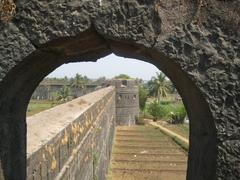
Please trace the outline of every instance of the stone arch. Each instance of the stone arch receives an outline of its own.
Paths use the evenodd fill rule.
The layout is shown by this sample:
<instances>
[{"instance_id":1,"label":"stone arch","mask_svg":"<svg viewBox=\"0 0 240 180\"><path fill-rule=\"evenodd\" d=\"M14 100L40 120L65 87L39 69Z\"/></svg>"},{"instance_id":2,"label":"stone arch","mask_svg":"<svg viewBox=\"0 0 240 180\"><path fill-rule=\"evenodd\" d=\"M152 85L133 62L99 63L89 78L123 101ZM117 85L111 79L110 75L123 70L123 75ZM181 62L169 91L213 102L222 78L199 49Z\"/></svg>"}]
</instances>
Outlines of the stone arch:
<instances>
[{"instance_id":1,"label":"stone arch","mask_svg":"<svg viewBox=\"0 0 240 180\"><path fill-rule=\"evenodd\" d=\"M45 76L63 63L87 61L94 61L113 52L120 56L134 58L152 63L164 72L176 86L182 97L190 118L190 144L188 168L188 179L239 179L239 122L239 118L240 86L239 82L240 74L239 34L221 25L226 21L214 12L204 12L202 17L204 22L200 24L194 24L200 7L195 2L187 1L178 5L174 0L169 3L157 0L147 1L140 1L136 0L128 1L123 0L105 1L82 1L60 2L56 0L48 2L31 0L33 1L17 1L17 14L9 24L0 23L0 48L1 52L0 63L0 134L2 138L0 142L0 159L5 179L25 179L26 173L26 130L25 113L30 96L37 85ZM165 11L172 13L171 18Z\"/></svg>"}]
</instances>

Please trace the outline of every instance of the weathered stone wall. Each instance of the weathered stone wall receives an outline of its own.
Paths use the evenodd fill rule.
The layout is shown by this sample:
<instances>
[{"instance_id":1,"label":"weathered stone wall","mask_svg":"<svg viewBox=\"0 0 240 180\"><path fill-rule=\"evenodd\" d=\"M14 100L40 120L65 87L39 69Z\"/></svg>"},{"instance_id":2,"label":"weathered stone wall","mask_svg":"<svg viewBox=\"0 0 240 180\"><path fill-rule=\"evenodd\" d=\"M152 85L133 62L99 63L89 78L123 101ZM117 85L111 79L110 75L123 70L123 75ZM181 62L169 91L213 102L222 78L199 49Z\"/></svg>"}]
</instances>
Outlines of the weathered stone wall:
<instances>
[{"instance_id":1,"label":"weathered stone wall","mask_svg":"<svg viewBox=\"0 0 240 180\"><path fill-rule=\"evenodd\" d=\"M28 118L27 123L28 132L27 135L28 139L27 144L27 179L42 180L59 179L63 180L68 179L74 180L79 179L83 180L96 179L100 180L105 179L105 175L107 170L110 157L115 124L115 92L114 87L108 87L86 95L65 104L61 105Z\"/></svg>"},{"instance_id":2,"label":"weathered stone wall","mask_svg":"<svg viewBox=\"0 0 240 180\"><path fill-rule=\"evenodd\" d=\"M139 99L138 86L136 80L116 80L118 79L109 81L110 84L116 87L116 124L119 125L134 125L136 120L139 116Z\"/></svg>"},{"instance_id":3,"label":"weathered stone wall","mask_svg":"<svg viewBox=\"0 0 240 180\"><path fill-rule=\"evenodd\" d=\"M10 23L0 22L0 152L1 167L6 180L25 180L26 150L26 137L25 114L28 102L33 91L45 76L64 63L88 61L94 61L111 53L115 53L120 56L134 58L152 63L160 69L172 80L182 97L190 119L190 141L187 179L202 180L236 180L240 179L240 147L239 119L240 99L240 65L239 0L187 0L183 1L175 0L106 0L102 1L90 0L72 0L68 1L60 0L43 1L31 0L16 0L16 14Z\"/></svg>"}]
</instances>

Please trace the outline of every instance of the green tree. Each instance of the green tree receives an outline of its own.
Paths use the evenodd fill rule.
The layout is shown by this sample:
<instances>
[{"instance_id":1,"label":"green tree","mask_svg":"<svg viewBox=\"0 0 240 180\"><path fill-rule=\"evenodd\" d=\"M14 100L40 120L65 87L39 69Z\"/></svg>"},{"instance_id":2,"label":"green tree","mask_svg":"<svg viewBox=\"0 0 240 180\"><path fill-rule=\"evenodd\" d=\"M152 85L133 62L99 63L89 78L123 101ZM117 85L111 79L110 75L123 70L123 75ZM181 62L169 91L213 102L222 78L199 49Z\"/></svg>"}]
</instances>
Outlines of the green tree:
<instances>
[{"instance_id":1,"label":"green tree","mask_svg":"<svg viewBox=\"0 0 240 180\"><path fill-rule=\"evenodd\" d=\"M139 105L141 110L144 111L145 105L146 105L147 97L148 94L146 89L142 86L139 86Z\"/></svg>"},{"instance_id":2,"label":"green tree","mask_svg":"<svg viewBox=\"0 0 240 180\"><path fill-rule=\"evenodd\" d=\"M168 81L169 93L173 94L177 94L178 93L177 90L174 85L171 81Z\"/></svg>"},{"instance_id":3,"label":"green tree","mask_svg":"<svg viewBox=\"0 0 240 180\"><path fill-rule=\"evenodd\" d=\"M164 107L160 103L155 100L156 101L151 102L148 107L148 110L149 114L153 116L153 121L157 121L157 119L160 119L166 117L167 113L168 113Z\"/></svg>"},{"instance_id":4,"label":"green tree","mask_svg":"<svg viewBox=\"0 0 240 180\"><path fill-rule=\"evenodd\" d=\"M83 76L77 73L75 77L76 78L71 79L71 87L78 88L85 88L87 83L89 79L88 80L87 76Z\"/></svg>"},{"instance_id":5,"label":"green tree","mask_svg":"<svg viewBox=\"0 0 240 180\"><path fill-rule=\"evenodd\" d=\"M114 79L131 79L131 77L129 75L125 74L120 74L116 76L115 75Z\"/></svg>"},{"instance_id":6,"label":"green tree","mask_svg":"<svg viewBox=\"0 0 240 180\"><path fill-rule=\"evenodd\" d=\"M67 101L69 96L69 87L68 86L64 86L59 90L57 100L60 101Z\"/></svg>"},{"instance_id":7,"label":"green tree","mask_svg":"<svg viewBox=\"0 0 240 180\"><path fill-rule=\"evenodd\" d=\"M167 79L165 75L161 72L156 74L156 77L152 77L152 78L148 83L149 87L150 95L152 95L156 97L157 97L157 101L160 102L160 100L162 97L166 97L169 91L169 81L167 81Z\"/></svg>"}]
</instances>

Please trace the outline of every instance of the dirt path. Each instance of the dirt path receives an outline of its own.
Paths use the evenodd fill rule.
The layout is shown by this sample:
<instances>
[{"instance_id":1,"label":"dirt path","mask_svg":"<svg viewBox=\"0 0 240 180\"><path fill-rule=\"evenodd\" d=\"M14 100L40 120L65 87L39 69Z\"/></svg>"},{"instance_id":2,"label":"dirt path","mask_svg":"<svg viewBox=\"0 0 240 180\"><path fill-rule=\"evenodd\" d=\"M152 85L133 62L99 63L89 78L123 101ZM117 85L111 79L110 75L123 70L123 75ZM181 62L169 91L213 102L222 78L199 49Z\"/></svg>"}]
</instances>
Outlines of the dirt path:
<instances>
[{"instance_id":1,"label":"dirt path","mask_svg":"<svg viewBox=\"0 0 240 180\"><path fill-rule=\"evenodd\" d=\"M163 134L157 129L151 126L132 126L130 127L122 126L116 128L115 138L114 143L110 171L108 175L108 180L186 180L187 157L186 152L183 150L176 144L167 136Z\"/></svg>"}]
</instances>

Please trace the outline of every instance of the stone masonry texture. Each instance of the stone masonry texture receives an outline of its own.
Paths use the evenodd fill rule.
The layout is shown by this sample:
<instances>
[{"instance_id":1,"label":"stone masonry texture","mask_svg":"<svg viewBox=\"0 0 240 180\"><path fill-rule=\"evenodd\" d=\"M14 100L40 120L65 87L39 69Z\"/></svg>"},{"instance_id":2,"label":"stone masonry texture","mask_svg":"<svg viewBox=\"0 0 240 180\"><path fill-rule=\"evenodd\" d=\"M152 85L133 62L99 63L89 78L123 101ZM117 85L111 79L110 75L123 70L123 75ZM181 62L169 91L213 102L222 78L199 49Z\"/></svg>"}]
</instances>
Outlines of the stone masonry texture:
<instances>
[{"instance_id":1,"label":"stone masonry texture","mask_svg":"<svg viewBox=\"0 0 240 180\"><path fill-rule=\"evenodd\" d=\"M109 80L111 81L106 84L110 84L116 87L116 125L130 126L135 124L136 120L139 116L139 102L138 85L136 81L137 80L120 80L114 79L116 80Z\"/></svg>"},{"instance_id":2,"label":"stone masonry texture","mask_svg":"<svg viewBox=\"0 0 240 180\"><path fill-rule=\"evenodd\" d=\"M64 104L30 117L27 120L28 135L27 150L27 180L42 180L59 179L63 180L72 179L90 179L105 179L105 177L110 159L115 122L115 92L113 87L109 87L86 95Z\"/></svg>"},{"instance_id":3,"label":"stone masonry texture","mask_svg":"<svg viewBox=\"0 0 240 180\"><path fill-rule=\"evenodd\" d=\"M187 180L235 180L240 179L240 85L240 39L239 31L240 19L240 0L186 0L182 1L172 0L104 0L100 1L96 0L16 0L16 13L10 22L0 22L0 151L1 175L6 180L26 180L26 110L28 102L34 90L44 77L62 64L71 62L94 61L111 53L124 57L139 59L153 64L161 70L172 80L179 92L187 109L190 120L190 144L187 176Z\"/></svg>"}]
</instances>

